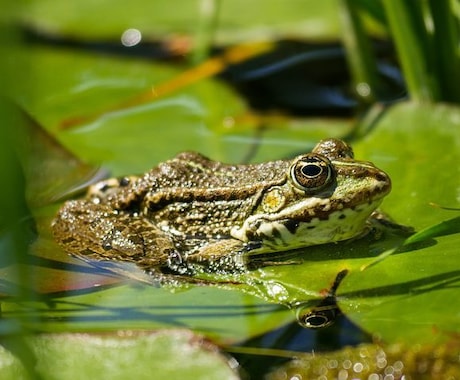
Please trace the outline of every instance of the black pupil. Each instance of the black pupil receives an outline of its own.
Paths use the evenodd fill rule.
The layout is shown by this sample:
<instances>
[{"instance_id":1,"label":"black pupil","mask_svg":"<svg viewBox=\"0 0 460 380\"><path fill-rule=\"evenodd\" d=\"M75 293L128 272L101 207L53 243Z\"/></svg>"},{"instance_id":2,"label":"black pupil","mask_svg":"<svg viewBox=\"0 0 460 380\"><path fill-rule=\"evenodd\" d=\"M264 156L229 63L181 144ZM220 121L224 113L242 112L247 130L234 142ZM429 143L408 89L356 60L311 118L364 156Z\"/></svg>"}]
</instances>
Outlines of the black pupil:
<instances>
[{"instance_id":1,"label":"black pupil","mask_svg":"<svg viewBox=\"0 0 460 380\"><path fill-rule=\"evenodd\" d=\"M322 168L319 166L315 164L308 164L304 166L303 166L301 170L304 175L308 177L315 177L319 175L322 171Z\"/></svg>"}]
</instances>

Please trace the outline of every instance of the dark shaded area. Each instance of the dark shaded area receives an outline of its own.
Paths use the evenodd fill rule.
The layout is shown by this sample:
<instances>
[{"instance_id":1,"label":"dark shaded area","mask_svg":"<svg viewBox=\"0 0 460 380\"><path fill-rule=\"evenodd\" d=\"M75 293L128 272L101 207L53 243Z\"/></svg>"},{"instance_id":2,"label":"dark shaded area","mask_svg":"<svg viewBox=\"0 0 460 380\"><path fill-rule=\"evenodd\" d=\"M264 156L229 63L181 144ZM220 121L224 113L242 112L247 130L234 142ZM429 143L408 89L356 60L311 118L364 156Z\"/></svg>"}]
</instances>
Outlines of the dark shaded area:
<instances>
[{"instance_id":1,"label":"dark shaded area","mask_svg":"<svg viewBox=\"0 0 460 380\"><path fill-rule=\"evenodd\" d=\"M346 61L345 51L340 43L312 43L294 40L286 40L278 42L275 50L230 67L221 75L238 89L249 102L252 107L257 110L277 110L300 116L314 115L323 116L351 116L359 104L353 93L350 73ZM378 70L383 86L378 92L380 96L378 100L384 103L389 103L403 99L406 95L403 79L399 69L394 61L394 52L391 43L380 41L375 41L374 46L376 52L378 64Z\"/></svg>"},{"instance_id":2,"label":"dark shaded area","mask_svg":"<svg viewBox=\"0 0 460 380\"><path fill-rule=\"evenodd\" d=\"M295 323L291 323L268 333L253 338L240 344L241 347L259 348L258 355L253 355L245 353L232 352L232 354L238 361L243 369L250 379L255 379L262 378L272 370L277 367L293 359L274 355L263 355L264 349L290 351L302 353L309 352L327 352L341 349L346 346L355 346L363 343L372 341L370 335L360 329L350 321L343 315L337 318L336 323L328 327L321 329L306 329Z\"/></svg>"}]
</instances>

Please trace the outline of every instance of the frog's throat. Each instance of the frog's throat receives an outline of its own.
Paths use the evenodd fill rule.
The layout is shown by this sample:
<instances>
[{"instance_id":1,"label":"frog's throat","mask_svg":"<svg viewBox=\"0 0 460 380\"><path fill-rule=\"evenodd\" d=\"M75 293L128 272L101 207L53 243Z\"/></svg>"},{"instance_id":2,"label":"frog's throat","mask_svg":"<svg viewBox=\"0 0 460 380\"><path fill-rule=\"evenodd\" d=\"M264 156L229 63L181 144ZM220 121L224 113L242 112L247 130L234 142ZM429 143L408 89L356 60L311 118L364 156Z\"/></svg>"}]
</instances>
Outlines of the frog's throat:
<instances>
[{"instance_id":1,"label":"frog's throat","mask_svg":"<svg viewBox=\"0 0 460 380\"><path fill-rule=\"evenodd\" d=\"M351 208L339 210L330 213L327 219L322 219L315 217L307 221L298 221L294 224L292 219L274 219L274 215L266 214L260 214L252 216L246 220L240 228L234 227L231 231L231 236L245 242L257 241L262 242L262 248L258 251L265 252L280 251L315 245L341 241L353 238L360 234L365 227L366 222L370 215L378 206L383 199L376 199L374 201Z\"/></svg>"}]
</instances>

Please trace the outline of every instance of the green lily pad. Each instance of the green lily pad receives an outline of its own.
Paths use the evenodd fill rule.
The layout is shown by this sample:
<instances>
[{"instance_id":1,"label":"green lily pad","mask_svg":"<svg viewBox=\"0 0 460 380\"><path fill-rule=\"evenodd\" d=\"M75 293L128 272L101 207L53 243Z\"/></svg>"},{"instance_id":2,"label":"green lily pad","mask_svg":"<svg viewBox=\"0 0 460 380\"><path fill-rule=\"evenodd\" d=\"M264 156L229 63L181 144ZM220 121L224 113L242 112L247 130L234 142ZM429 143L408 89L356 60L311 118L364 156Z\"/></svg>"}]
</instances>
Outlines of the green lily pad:
<instances>
[{"instance_id":1,"label":"green lily pad","mask_svg":"<svg viewBox=\"0 0 460 380\"><path fill-rule=\"evenodd\" d=\"M192 378L197 379L240 379L235 362L219 352L218 348L200 336L184 330L148 332L120 331L114 334L99 335L91 334L51 334L23 337L21 341L25 350L34 357L33 362L29 357L28 362L33 365L28 368L21 363L20 359L4 348L0 346L0 371L4 380L37 378L66 380L95 378L102 379L124 379L133 377L137 379L165 378L172 379ZM14 344L17 353L18 340Z\"/></svg>"},{"instance_id":2,"label":"green lily pad","mask_svg":"<svg viewBox=\"0 0 460 380\"><path fill-rule=\"evenodd\" d=\"M26 301L14 298L2 300L2 317L10 319L18 318L31 329L52 332L112 331L122 329L143 329L152 330L166 328L187 328L201 333L221 343L235 343L269 331L292 321L294 317L291 311L282 306L267 302L258 297L246 293L214 286L195 286L178 283L177 286L164 288L111 277L104 279L101 273L88 273L76 264L66 266L62 264L58 274L57 269L37 274L29 270L42 281L35 283L35 297ZM52 293L37 293L43 288L49 287L48 282L56 281L55 287L63 290ZM48 275L47 281L43 280Z\"/></svg>"},{"instance_id":3,"label":"green lily pad","mask_svg":"<svg viewBox=\"0 0 460 380\"><path fill-rule=\"evenodd\" d=\"M296 151L305 151L327 134L336 136L347 131L351 123L340 120L331 122L315 121L310 125L305 121L277 120L264 134L264 141L262 145L257 117L246 117L248 110L242 99L226 85L214 79L204 80L163 97L144 104L104 113L109 108L175 78L183 69L164 65L133 60L114 60L110 57L37 48L27 50L26 59L34 62L31 72L35 86L32 92L23 81L17 84L14 96L20 104L73 153L85 162L97 165L103 164L113 175L120 175L144 172L163 160L171 158L180 151L194 150L218 160L229 162L240 162L249 157L256 161L286 156ZM103 113L96 120L63 130L59 127L69 118L90 115L99 112ZM238 124L238 129L227 126L229 122ZM57 70L61 73L58 78L52 74Z\"/></svg>"},{"instance_id":4,"label":"green lily pad","mask_svg":"<svg viewBox=\"0 0 460 380\"><path fill-rule=\"evenodd\" d=\"M460 331L460 319L456 302L460 280L460 266L458 258L460 235L451 229L451 234L423 240L403 248L379 263L363 271L360 266L370 263L369 259L356 261L354 268L339 289L339 304L344 313L360 326L384 341L427 342L449 340ZM431 202L447 207L458 207L458 194L460 187L459 163L460 159L460 112L458 108L441 105L417 105L408 103L392 108L368 139L361 144L357 144L357 151L365 154L389 173L393 182L393 192L384 203L384 209L397 221L420 230L447 220L455 220L458 212L431 206Z\"/></svg>"}]
</instances>

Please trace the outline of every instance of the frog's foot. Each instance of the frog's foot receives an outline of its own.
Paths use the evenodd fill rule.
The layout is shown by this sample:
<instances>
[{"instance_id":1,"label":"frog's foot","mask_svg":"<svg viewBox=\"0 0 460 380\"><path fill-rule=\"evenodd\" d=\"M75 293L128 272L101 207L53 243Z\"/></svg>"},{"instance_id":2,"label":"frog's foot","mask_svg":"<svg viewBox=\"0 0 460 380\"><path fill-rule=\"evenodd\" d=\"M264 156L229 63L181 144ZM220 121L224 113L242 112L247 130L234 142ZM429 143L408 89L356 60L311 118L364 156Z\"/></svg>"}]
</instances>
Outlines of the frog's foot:
<instances>
[{"instance_id":1,"label":"frog's foot","mask_svg":"<svg viewBox=\"0 0 460 380\"><path fill-rule=\"evenodd\" d=\"M186 255L183 255L176 250L173 251L168 254L167 264L167 268L173 272L178 274L191 276L195 273L194 269L188 263L186 259Z\"/></svg>"},{"instance_id":2,"label":"frog's foot","mask_svg":"<svg viewBox=\"0 0 460 380\"><path fill-rule=\"evenodd\" d=\"M413 227L399 224L392 219L386 214L379 210L375 210L371 215L369 219L369 224L371 228L378 229L385 229L390 230L398 234L405 236L405 235L410 236L415 232Z\"/></svg>"},{"instance_id":3,"label":"frog's foot","mask_svg":"<svg viewBox=\"0 0 460 380\"><path fill-rule=\"evenodd\" d=\"M392 235L401 237L405 238L413 234L414 230L412 227L399 224L395 222L387 215L378 210L375 210L368 219L361 233L346 242L350 242L365 238L371 241L375 241L380 240L384 237L388 235Z\"/></svg>"}]
</instances>

